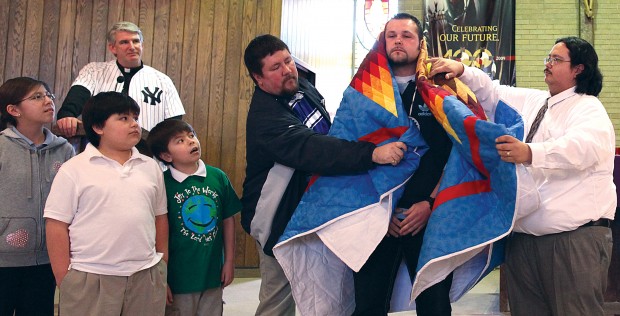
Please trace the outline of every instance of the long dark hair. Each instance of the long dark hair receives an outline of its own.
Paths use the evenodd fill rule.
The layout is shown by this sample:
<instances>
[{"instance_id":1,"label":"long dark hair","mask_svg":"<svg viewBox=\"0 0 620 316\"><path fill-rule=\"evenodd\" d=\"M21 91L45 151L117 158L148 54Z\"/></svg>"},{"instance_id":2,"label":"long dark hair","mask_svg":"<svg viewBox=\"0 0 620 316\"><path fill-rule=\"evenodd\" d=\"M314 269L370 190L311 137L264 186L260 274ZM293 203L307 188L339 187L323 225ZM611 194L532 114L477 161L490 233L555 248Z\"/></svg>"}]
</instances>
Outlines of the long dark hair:
<instances>
[{"instance_id":1,"label":"long dark hair","mask_svg":"<svg viewBox=\"0 0 620 316\"><path fill-rule=\"evenodd\" d=\"M9 114L7 109L8 105L13 105L17 106L30 92L43 85L47 91L50 92L49 86L45 82L28 77L15 77L17 78L10 79L0 86L0 130L4 130L9 124L17 127L17 121L13 116Z\"/></svg>"},{"instance_id":2,"label":"long dark hair","mask_svg":"<svg viewBox=\"0 0 620 316\"><path fill-rule=\"evenodd\" d=\"M575 92L594 96L598 96L602 88L602 84L603 76L598 66L598 57L596 52L590 43L578 37L566 37L556 40L555 44L564 43L568 49L572 67L582 64L584 67L583 71L576 76L576 88Z\"/></svg>"}]
</instances>

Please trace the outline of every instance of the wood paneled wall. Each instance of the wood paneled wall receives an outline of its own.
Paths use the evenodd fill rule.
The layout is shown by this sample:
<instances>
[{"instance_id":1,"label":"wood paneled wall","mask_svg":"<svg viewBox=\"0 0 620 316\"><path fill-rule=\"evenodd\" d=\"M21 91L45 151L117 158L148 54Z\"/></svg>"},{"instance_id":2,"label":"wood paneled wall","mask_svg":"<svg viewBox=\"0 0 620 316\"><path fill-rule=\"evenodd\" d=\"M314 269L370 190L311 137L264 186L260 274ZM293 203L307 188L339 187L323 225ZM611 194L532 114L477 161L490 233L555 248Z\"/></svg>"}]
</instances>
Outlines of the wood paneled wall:
<instances>
[{"instance_id":1,"label":"wood paneled wall","mask_svg":"<svg viewBox=\"0 0 620 316\"><path fill-rule=\"evenodd\" d=\"M245 124L249 102L253 91L253 84L246 71L243 62L243 51L251 39L260 34L269 33L279 36L282 6L282 0L11 0L0 0L0 82L19 76L30 76L47 82L58 97L56 104L60 106L71 84L82 67L89 62L110 60L115 57L107 50L105 35L114 23L125 20L136 23L142 30L144 37L144 63L166 73L176 85L187 113L184 119L195 127L203 148L203 158L206 163L220 168L228 174L236 190L240 195L245 171ZM258 267L258 260L253 240L237 225L237 245L236 266L241 267Z\"/></svg>"}]
</instances>

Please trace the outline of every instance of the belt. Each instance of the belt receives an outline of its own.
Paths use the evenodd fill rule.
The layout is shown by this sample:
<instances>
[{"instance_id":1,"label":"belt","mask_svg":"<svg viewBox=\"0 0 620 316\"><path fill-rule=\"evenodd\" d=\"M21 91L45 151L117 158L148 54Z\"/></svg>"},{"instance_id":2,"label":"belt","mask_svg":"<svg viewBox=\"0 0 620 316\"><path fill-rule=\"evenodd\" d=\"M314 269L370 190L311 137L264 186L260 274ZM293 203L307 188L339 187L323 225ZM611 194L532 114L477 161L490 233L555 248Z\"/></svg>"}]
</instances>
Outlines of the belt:
<instances>
[{"instance_id":1,"label":"belt","mask_svg":"<svg viewBox=\"0 0 620 316\"><path fill-rule=\"evenodd\" d=\"M600 226L606 227L610 228L611 226L612 221L609 219L605 218L601 218L601 219L595 221L591 221L580 226L581 227Z\"/></svg>"}]
</instances>

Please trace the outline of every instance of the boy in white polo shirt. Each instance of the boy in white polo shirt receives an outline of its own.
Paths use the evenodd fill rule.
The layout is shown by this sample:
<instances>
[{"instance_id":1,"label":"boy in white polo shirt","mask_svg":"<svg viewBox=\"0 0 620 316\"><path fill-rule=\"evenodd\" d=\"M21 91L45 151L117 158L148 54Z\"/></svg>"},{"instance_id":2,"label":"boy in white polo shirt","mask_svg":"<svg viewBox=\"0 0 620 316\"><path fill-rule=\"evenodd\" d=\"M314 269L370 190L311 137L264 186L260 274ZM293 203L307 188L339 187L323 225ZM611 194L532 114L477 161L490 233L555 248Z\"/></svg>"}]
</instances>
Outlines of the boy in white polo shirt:
<instances>
[{"instance_id":1,"label":"boy in white polo shirt","mask_svg":"<svg viewBox=\"0 0 620 316\"><path fill-rule=\"evenodd\" d=\"M82 115L86 135L90 143L82 153L62 165L54 181L45 208L47 245L53 271L60 290L59 306L61 315L163 315L165 309L166 287L166 266L168 242L168 229L166 195L161 169L154 160L139 153L134 147L140 139L141 133L137 120L140 109L133 99L116 92L105 92L92 97L85 106Z\"/></svg>"}]
</instances>

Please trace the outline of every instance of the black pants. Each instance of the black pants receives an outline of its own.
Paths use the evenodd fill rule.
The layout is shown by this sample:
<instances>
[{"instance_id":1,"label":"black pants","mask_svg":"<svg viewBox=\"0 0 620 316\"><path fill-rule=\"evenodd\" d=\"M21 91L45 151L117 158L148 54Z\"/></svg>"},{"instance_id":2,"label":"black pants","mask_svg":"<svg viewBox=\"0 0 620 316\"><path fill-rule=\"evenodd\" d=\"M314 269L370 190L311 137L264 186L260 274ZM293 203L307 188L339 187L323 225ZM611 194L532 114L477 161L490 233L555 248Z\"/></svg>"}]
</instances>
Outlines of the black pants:
<instances>
[{"instance_id":1,"label":"black pants","mask_svg":"<svg viewBox=\"0 0 620 316\"><path fill-rule=\"evenodd\" d=\"M50 264L42 265L22 267L6 267L0 268L0 316L16 316L45 316L54 314L54 295L56 286L55 281Z\"/></svg>"},{"instance_id":2,"label":"black pants","mask_svg":"<svg viewBox=\"0 0 620 316\"><path fill-rule=\"evenodd\" d=\"M402 259L405 259L411 279L414 279L424 231L414 236L404 236L399 238L391 237L385 237L377 247L368 260L358 273L354 273L356 310L353 315L360 316L372 316L387 315L390 308L390 302L395 279ZM451 307L449 299L449 293L452 281L452 273L447 278L422 292L416 299L416 313L421 316L432 315L451 315Z\"/></svg>"}]
</instances>

